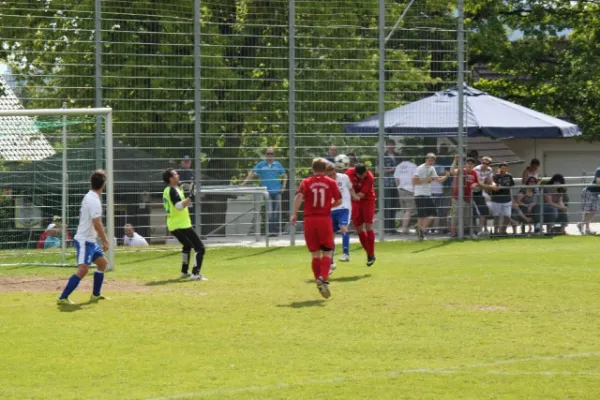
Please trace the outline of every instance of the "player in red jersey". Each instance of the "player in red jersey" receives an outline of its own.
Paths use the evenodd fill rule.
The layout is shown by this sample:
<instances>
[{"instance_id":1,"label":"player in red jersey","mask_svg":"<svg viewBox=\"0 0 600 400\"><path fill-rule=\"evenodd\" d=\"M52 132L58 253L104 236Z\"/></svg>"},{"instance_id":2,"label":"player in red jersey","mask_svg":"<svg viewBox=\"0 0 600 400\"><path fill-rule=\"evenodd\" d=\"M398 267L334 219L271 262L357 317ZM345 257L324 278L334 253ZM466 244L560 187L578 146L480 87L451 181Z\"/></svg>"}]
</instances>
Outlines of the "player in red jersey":
<instances>
[{"instance_id":1,"label":"player in red jersey","mask_svg":"<svg viewBox=\"0 0 600 400\"><path fill-rule=\"evenodd\" d=\"M334 235L331 224L331 208L341 205L342 199L336 181L325 175L327 160L320 158L315 158L312 164L313 176L304 179L299 185L294 202L294 211L290 221L294 226L297 222L297 216L300 206L304 200L304 233L307 246L312 255L312 268L317 284L317 288L323 297L329 298L331 294L329 288L328 278L331 266L332 253L334 246Z\"/></svg>"},{"instance_id":2,"label":"player in red jersey","mask_svg":"<svg viewBox=\"0 0 600 400\"><path fill-rule=\"evenodd\" d=\"M373 229L374 218L375 212L376 196L374 188L374 177L372 173L368 171L366 166L362 164L357 164L356 167L348 169L346 173L350 179L356 196L353 200L352 205L352 221L357 232L362 246L365 250L367 254L367 266L372 266L375 262L375 233Z\"/></svg>"}]
</instances>

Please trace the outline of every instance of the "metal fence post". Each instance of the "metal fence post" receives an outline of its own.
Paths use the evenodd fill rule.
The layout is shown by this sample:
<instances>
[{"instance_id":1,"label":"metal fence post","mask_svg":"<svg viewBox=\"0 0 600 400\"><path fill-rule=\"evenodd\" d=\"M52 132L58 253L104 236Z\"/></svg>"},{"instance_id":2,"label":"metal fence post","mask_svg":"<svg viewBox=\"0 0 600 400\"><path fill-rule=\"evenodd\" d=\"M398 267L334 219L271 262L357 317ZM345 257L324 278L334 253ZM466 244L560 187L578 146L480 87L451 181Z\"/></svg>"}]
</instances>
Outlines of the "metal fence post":
<instances>
[{"instance_id":1,"label":"metal fence post","mask_svg":"<svg viewBox=\"0 0 600 400\"><path fill-rule=\"evenodd\" d=\"M61 263L64 265L66 261L66 232L67 214L68 192L67 184L68 178L67 149L67 116L63 114L62 119L62 190L61 213ZM62 107L63 109L67 109L67 103L65 102Z\"/></svg>"},{"instance_id":2,"label":"metal fence post","mask_svg":"<svg viewBox=\"0 0 600 400\"><path fill-rule=\"evenodd\" d=\"M296 187L295 144L295 0L289 0L288 31L289 59L288 62L288 147L289 169L289 199L288 203L289 209L289 217L293 216L294 207L293 194ZM290 245L295 246L295 227L289 223Z\"/></svg>"},{"instance_id":3,"label":"metal fence post","mask_svg":"<svg viewBox=\"0 0 600 400\"><path fill-rule=\"evenodd\" d=\"M103 95L102 90L102 23L101 14L102 10L101 5L101 0L95 0L94 5L94 11L95 30L94 34L95 44L95 107L100 109L103 105L102 104ZM96 115L95 132L95 154L96 168L98 169L102 168L103 161L102 146L103 146L102 139L103 130L102 128L103 120L102 116Z\"/></svg>"},{"instance_id":4,"label":"metal fence post","mask_svg":"<svg viewBox=\"0 0 600 400\"><path fill-rule=\"evenodd\" d=\"M195 230L202 236L202 211L201 194L202 190L201 177L202 148L201 144L201 114L202 110L201 105L201 15L201 0L194 0L194 155L194 174L195 178L194 180L196 195L194 201Z\"/></svg>"},{"instance_id":5,"label":"metal fence post","mask_svg":"<svg viewBox=\"0 0 600 400\"><path fill-rule=\"evenodd\" d=\"M379 15L378 19L379 25L379 66L378 101L379 122L378 137L378 184L379 196L378 200L379 214L379 235L381 241L385 240L385 185L384 144L385 120L384 116L385 110L385 0L379 0Z\"/></svg>"},{"instance_id":6,"label":"metal fence post","mask_svg":"<svg viewBox=\"0 0 600 400\"><path fill-rule=\"evenodd\" d=\"M464 0L458 0L457 53L457 60L458 64L457 73L458 99L458 108L457 112L458 122L458 132L457 142L459 149L459 160L458 167L459 168L458 181L458 238L464 238L464 207L465 202L464 197L464 183L466 178L463 173L464 163L464 73Z\"/></svg>"}]
</instances>

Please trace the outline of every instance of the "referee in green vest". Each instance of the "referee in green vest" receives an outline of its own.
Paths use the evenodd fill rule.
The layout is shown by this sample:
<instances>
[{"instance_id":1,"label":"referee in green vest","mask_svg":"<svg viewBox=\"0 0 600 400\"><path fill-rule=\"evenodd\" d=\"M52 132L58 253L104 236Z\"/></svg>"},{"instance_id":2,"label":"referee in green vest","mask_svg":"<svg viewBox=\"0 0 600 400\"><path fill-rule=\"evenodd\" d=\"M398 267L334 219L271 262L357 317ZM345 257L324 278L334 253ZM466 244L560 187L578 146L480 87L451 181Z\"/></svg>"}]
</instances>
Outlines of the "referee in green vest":
<instances>
[{"instance_id":1,"label":"referee in green vest","mask_svg":"<svg viewBox=\"0 0 600 400\"><path fill-rule=\"evenodd\" d=\"M189 278L191 280L206 281L207 279L201 275L201 269L205 252L205 248L200 238L193 228L191 221L188 207L194 199L194 189L190 190L189 196L186 199L183 191L179 186L179 175L173 168L167 168L163 174L163 179L167 186L163 192L163 205L166 213L168 230L173 234L182 245L182 266L180 278ZM195 252L195 263L191 275L188 272L190 255L192 247Z\"/></svg>"}]
</instances>

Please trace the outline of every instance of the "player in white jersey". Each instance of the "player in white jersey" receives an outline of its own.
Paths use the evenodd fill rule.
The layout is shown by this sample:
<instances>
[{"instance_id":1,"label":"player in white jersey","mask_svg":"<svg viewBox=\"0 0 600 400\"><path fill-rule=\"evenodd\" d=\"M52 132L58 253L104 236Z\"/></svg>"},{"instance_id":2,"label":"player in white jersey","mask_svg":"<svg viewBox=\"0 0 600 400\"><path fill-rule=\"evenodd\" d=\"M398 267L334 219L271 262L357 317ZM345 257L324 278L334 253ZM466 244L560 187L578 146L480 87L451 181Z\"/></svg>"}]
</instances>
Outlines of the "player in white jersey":
<instances>
[{"instance_id":1,"label":"player in white jersey","mask_svg":"<svg viewBox=\"0 0 600 400\"><path fill-rule=\"evenodd\" d=\"M74 245L76 249L78 269L76 273L72 275L57 302L58 306L66 306L75 304L67 297L77 288L79 283L85 276L88 272L90 266L93 262L97 267L94 274L93 291L89 302L93 302L109 299L101 294L101 290L104 277L104 272L108 263L103 252L107 251L109 242L102 224L102 216L101 195L107 179L105 172L101 170L95 170L91 176L91 189L84 197L81 205L79 223L76 234L74 237ZM98 235L102 241L102 249L97 243Z\"/></svg>"},{"instance_id":2,"label":"player in white jersey","mask_svg":"<svg viewBox=\"0 0 600 400\"><path fill-rule=\"evenodd\" d=\"M338 261L342 261L346 262L350 260L349 253L349 235L348 228L351 212L351 203L352 199L355 195L349 177L345 174L336 172L335 168L333 164L329 164L327 168L327 175L331 178L336 180L342 197L342 204L339 206L332 209L331 217L334 233L338 232L342 232L342 242L343 252ZM336 268L332 257L332 270Z\"/></svg>"}]
</instances>

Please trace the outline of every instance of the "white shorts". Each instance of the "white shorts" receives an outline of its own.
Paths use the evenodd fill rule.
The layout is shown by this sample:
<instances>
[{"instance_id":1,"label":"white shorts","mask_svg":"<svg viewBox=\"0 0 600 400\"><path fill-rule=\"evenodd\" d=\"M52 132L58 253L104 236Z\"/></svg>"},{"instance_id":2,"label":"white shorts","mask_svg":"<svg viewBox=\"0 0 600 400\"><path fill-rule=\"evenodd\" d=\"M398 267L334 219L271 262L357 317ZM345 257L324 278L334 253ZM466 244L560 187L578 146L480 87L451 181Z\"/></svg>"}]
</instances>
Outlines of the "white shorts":
<instances>
[{"instance_id":1,"label":"white shorts","mask_svg":"<svg viewBox=\"0 0 600 400\"><path fill-rule=\"evenodd\" d=\"M494 217L509 217L511 216L512 206L512 202L502 203L498 203L493 202L489 203L491 207L490 208L491 212Z\"/></svg>"}]
</instances>

